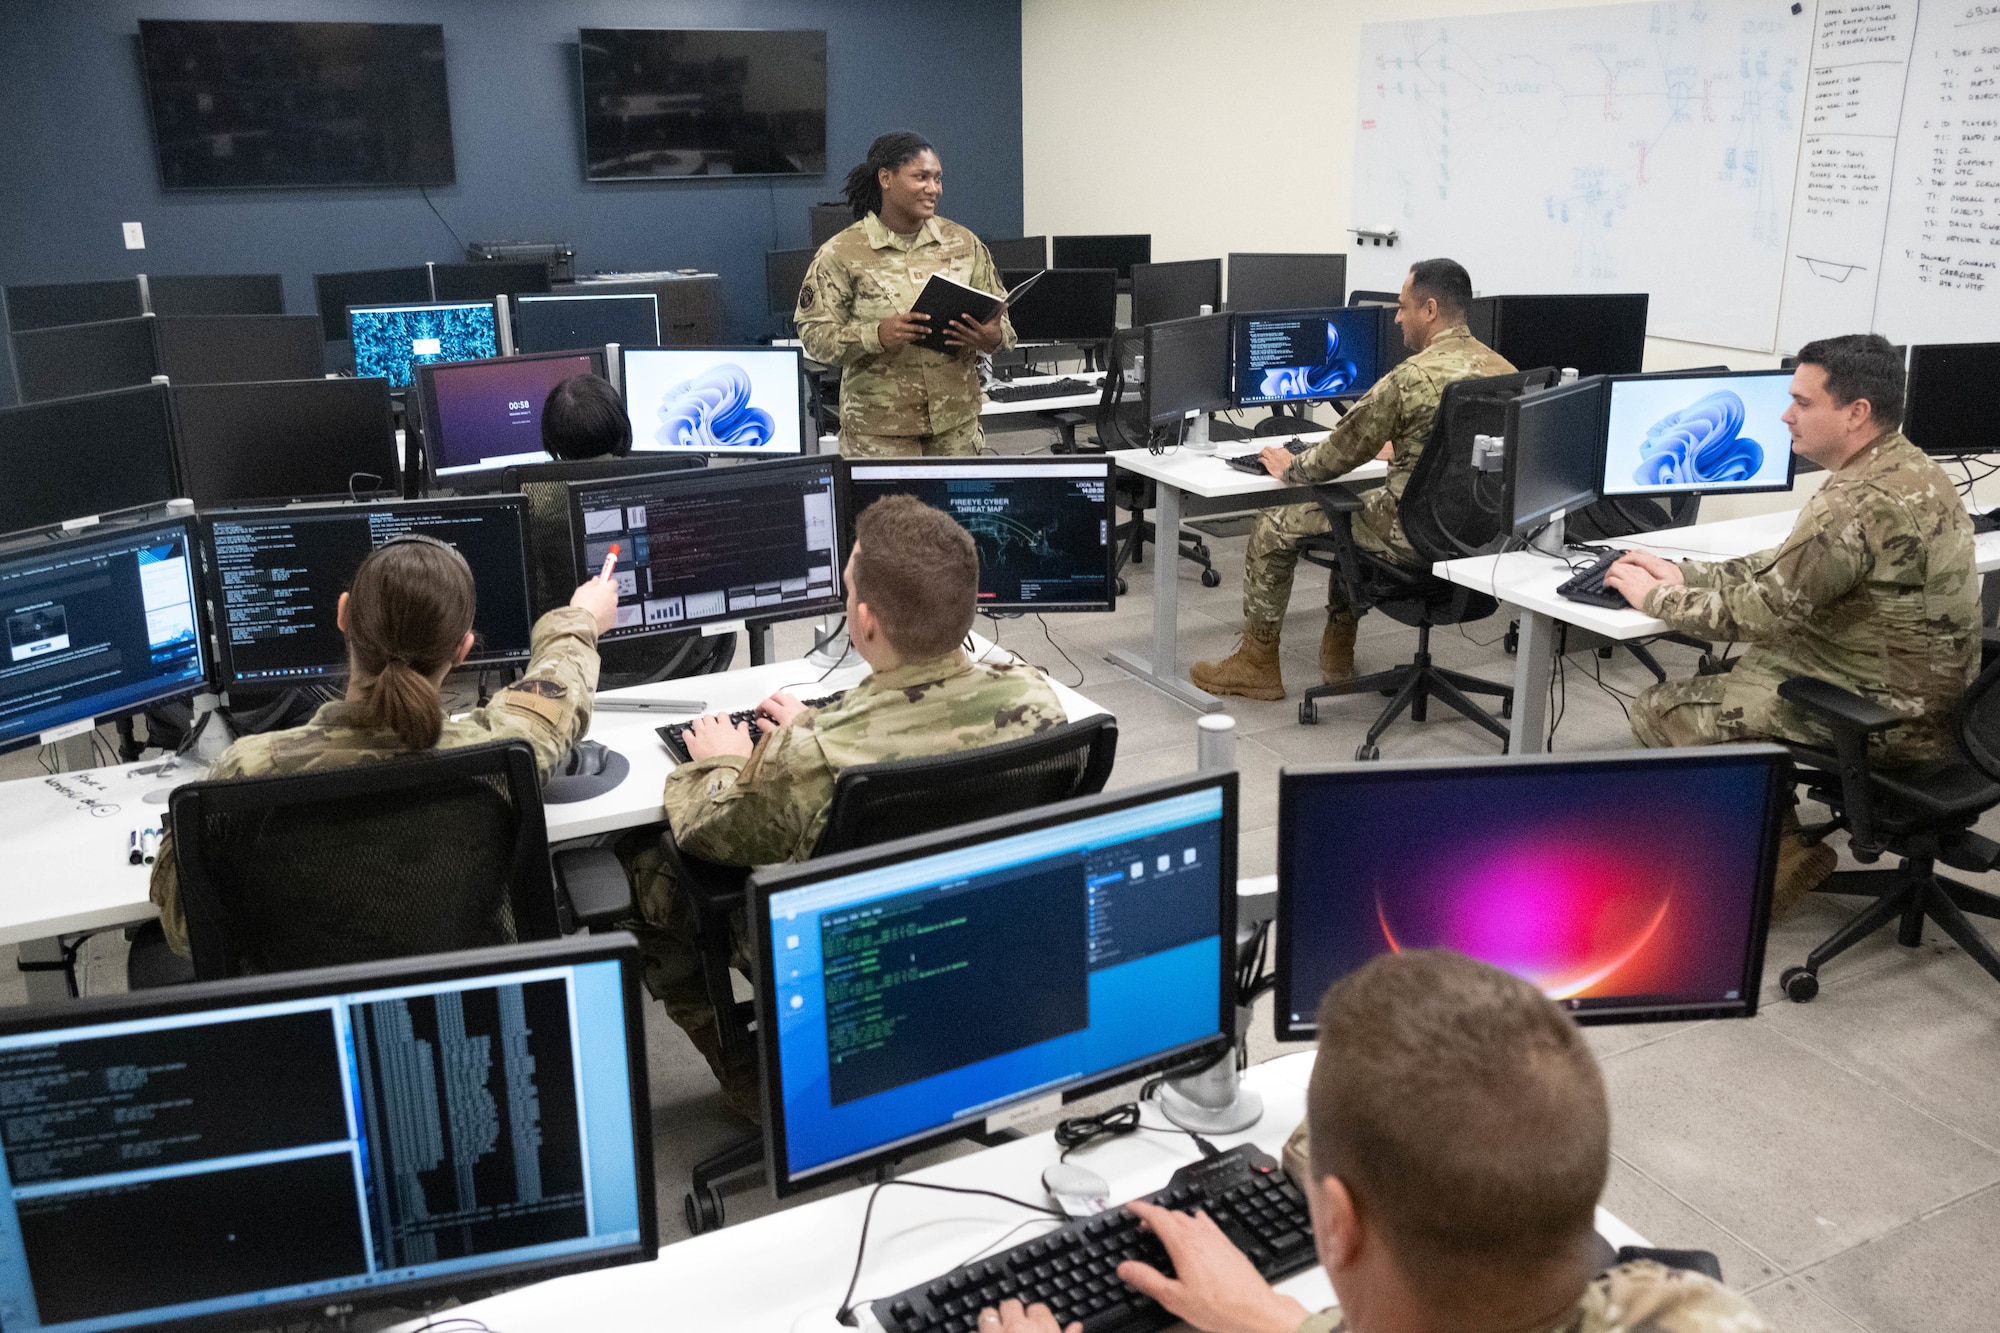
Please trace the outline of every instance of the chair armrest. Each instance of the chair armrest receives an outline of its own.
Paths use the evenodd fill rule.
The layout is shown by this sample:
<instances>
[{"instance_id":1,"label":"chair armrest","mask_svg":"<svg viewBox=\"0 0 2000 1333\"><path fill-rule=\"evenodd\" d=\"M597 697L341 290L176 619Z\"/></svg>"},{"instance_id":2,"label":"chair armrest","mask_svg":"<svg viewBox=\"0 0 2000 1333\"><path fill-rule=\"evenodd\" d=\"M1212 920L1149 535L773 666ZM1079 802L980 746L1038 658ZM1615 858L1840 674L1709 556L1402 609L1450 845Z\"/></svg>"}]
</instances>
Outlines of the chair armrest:
<instances>
[{"instance_id":1,"label":"chair armrest","mask_svg":"<svg viewBox=\"0 0 2000 1333\"><path fill-rule=\"evenodd\" d=\"M1865 735L1896 725L1905 719L1867 698L1822 680L1808 677L1796 677L1779 684L1779 693L1782 698L1812 714L1838 733L1844 731Z\"/></svg>"},{"instance_id":2,"label":"chair armrest","mask_svg":"<svg viewBox=\"0 0 2000 1333\"><path fill-rule=\"evenodd\" d=\"M1336 483L1330 483L1313 487L1314 498L1329 516L1341 514L1350 515L1359 511L1364 507L1361 497L1343 485Z\"/></svg>"},{"instance_id":3,"label":"chair armrest","mask_svg":"<svg viewBox=\"0 0 2000 1333\"><path fill-rule=\"evenodd\" d=\"M587 930L606 929L631 913L633 905L630 882L616 854L609 847L586 847L558 851L551 857L556 883L560 924L565 934L580 928Z\"/></svg>"},{"instance_id":4,"label":"chair armrest","mask_svg":"<svg viewBox=\"0 0 2000 1333\"><path fill-rule=\"evenodd\" d=\"M1867 751L1867 736L1904 721L1900 716L1866 698L1825 681L1808 677L1795 677L1779 683L1779 696L1826 724L1833 733L1843 808L1853 851L1864 862L1873 861L1883 845L1874 827L1872 783Z\"/></svg>"},{"instance_id":5,"label":"chair armrest","mask_svg":"<svg viewBox=\"0 0 2000 1333\"><path fill-rule=\"evenodd\" d=\"M1663 1249L1626 1246L1617 1250L1616 1261L1620 1264L1641 1260L1652 1260L1668 1268L1698 1272L1719 1283L1724 1281L1719 1261L1713 1253L1705 1250Z\"/></svg>"}]
</instances>

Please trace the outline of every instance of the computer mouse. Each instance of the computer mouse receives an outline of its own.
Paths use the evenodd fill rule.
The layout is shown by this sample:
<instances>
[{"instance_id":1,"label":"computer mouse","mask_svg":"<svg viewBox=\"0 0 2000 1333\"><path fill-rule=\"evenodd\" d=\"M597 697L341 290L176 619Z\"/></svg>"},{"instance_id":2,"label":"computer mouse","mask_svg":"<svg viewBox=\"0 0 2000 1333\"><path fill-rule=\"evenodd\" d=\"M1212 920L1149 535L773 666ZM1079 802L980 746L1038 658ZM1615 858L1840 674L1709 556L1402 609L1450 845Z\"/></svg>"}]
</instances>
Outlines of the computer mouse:
<instances>
[{"instance_id":1,"label":"computer mouse","mask_svg":"<svg viewBox=\"0 0 2000 1333\"><path fill-rule=\"evenodd\" d=\"M597 776L604 772L608 763L608 749L602 743L586 739L576 743L567 756L562 771L562 776Z\"/></svg>"}]
</instances>

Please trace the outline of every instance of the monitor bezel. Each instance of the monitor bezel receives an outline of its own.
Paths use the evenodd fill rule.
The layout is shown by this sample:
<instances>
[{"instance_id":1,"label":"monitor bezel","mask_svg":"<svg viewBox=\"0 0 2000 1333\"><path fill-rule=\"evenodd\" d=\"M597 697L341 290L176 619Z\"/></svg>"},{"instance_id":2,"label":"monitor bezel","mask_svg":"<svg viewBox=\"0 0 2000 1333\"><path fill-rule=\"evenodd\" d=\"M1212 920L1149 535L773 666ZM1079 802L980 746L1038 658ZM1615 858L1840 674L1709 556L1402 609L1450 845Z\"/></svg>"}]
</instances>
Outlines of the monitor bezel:
<instances>
[{"instance_id":1,"label":"monitor bezel","mask_svg":"<svg viewBox=\"0 0 2000 1333\"><path fill-rule=\"evenodd\" d=\"M1978 457L2000 452L2000 432L1995 433L1990 447L1967 450L1956 448L1929 448L1909 432L1912 415L1916 416L1920 431L1923 423L1922 413L1912 411L1919 398L1918 389L1933 379L1952 380L1951 376L1935 371L1923 379L1919 378L1920 363L1928 358L1924 354L1930 352L1948 353L1960 349L1984 348L1992 350L1991 359L2000 363L2000 340L1935 344L1911 344L1907 351L1902 432L1921 451L1932 458L1959 459Z\"/></svg>"},{"instance_id":2,"label":"monitor bezel","mask_svg":"<svg viewBox=\"0 0 2000 1333\"><path fill-rule=\"evenodd\" d=\"M0 1015L0 1037L66 1030L118 1021L153 1019L217 1009L341 995L557 967L575 967L609 960L619 963L627 1041L627 1072L640 1228L638 1243L549 1259L525 1260L405 1282L364 1286L341 1292L332 1304L348 1307L394 1305L415 1294L445 1289L482 1294L559 1275L653 1260L659 1245L644 1015L638 943L627 933L576 936L383 961L293 971L81 997L61 1005L15 1007ZM149 1329L272 1327L275 1315L326 1311L330 1297L322 1296L248 1305L237 1311L131 1326Z\"/></svg>"},{"instance_id":3,"label":"monitor bezel","mask_svg":"<svg viewBox=\"0 0 2000 1333\"><path fill-rule=\"evenodd\" d=\"M1618 384L1630 382L1650 382L1693 379L1714 380L1785 376L1789 379L1790 371L1762 369L1723 372L1703 371L1677 371L1603 376L1611 385L1600 432L1599 464L1597 469L1599 497L1607 499L1668 498L1686 495L1721 495L1787 492L1793 488L1800 460L1788 436L1784 443L1788 461L1783 484L1743 484L1669 488L1627 489L1613 490L1606 484L1609 461L1609 428Z\"/></svg>"},{"instance_id":4,"label":"monitor bezel","mask_svg":"<svg viewBox=\"0 0 2000 1333\"><path fill-rule=\"evenodd\" d=\"M1523 403L1539 404L1552 396L1582 396L1587 387L1601 396L1594 437L1602 440L1607 428L1610 397L1609 376L1586 376L1569 385L1561 385L1537 393L1518 395L1508 402L1504 429L1507 445L1503 452L1503 488L1507 499L1509 530L1515 537L1523 537L1553 522L1556 514L1576 511L1596 502L1603 469L1603 447L1599 448L1599 461L1591 487L1563 504L1544 507L1525 520L1520 517L1515 504L1519 451L1517 447L1521 407Z\"/></svg>"},{"instance_id":5,"label":"monitor bezel","mask_svg":"<svg viewBox=\"0 0 2000 1333\"><path fill-rule=\"evenodd\" d=\"M1231 404L1233 408L1271 407L1357 400L1367 394L1384 376L1382 348L1383 323L1375 307L1340 306L1274 310L1230 311L1230 368ZM1364 387L1349 393L1321 397L1277 398L1242 392L1241 345L1250 321L1268 317L1283 318L1317 317L1351 313L1355 323L1374 324L1373 376Z\"/></svg>"},{"instance_id":6,"label":"monitor bezel","mask_svg":"<svg viewBox=\"0 0 2000 1333\"><path fill-rule=\"evenodd\" d=\"M661 329L659 296L657 291L633 292L551 292L545 293L526 293L510 296L511 318L516 346L521 342L523 308L531 303L538 305L547 303L639 299L651 299L656 340L660 337ZM523 352L516 351L515 356L537 356L545 353ZM591 344L592 349L601 351L607 344ZM549 354L580 349L553 349Z\"/></svg>"},{"instance_id":7,"label":"monitor bezel","mask_svg":"<svg viewBox=\"0 0 2000 1333\"><path fill-rule=\"evenodd\" d=\"M526 551L526 499L520 495L482 494L418 499L384 499L361 502L330 501L305 504L214 509L201 511L201 555L210 586L220 589L214 554L214 525L218 522L287 522L325 517L344 517L385 510L446 510L478 507L507 509L514 515L517 531L524 618L531 631L534 623L531 580ZM299 684L342 679L348 675L344 658L338 666L318 668L283 678L240 677L227 630L227 610L219 600L211 603L216 657L215 673L220 689L270 690ZM532 644L516 652L488 652L483 642L476 642L473 651L452 671L479 670L526 663L532 659Z\"/></svg>"},{"instance_id":8,"label":"monitor bezel","mask_svg":"<svg viewBox=\"0 0 2000 1333\"><path fill-rule=\"evenodd\" d=\"M572 577L578 585L597 571L584 572L583 496L599 488L622 487L658 480L701 488L722 489L756 475L756 469L774 467L825 469L829 473L835 541L835 594L829 597L746 612L725 612L717 616L679 621L669 625L612 628L599 634L599 643L638 639L720 625L767 624L846 611L846 580L842 542L842 489L837 455L806 454L777 457L725 468L685 467L598 480L565 482ZM697 451L656 451L668 457L700 456ZM625 458L642 457L636 450Z\"/></svg>"},{"instance_id":9,"label":"monitor bezel","mask_svg":"<svg viewBox=\"0 0 2000 1333\"><path fill-rule=\"evenodd\" d=\"M799 443L798 450L786 451L763 448L700 450L670 448L640 448L637 442L639 433L635 426L630 452L634 455L656 454L667 455L697 454L712 457L731 457L780 460L813 456L817 440L806 426L807 401L804 374L804 353L802 348L752 344L711 344L698 346L620 347L619 386L629 422L631 418L630 358L635 354L666 353L752 353L768 355L787 354L793 362L794 414Z\"/></svg>"},{"instance_id":10,"label":"monitor bezel","mask_svg":"<svg viewBox=\"0 0 2000 1333\"><path fill-rule=\"evenodd\" d=\"M1615 1010L1564 1008L1575 1023L1588 1026L1754 1016L1759 1005L1781 815L1788 797L1789 752L1777 744L1756 744L1556 755L1550 754L1286 766L1280 769L1278 788L1277 956L1275 969L1274 1036L1281 1042L1317 1041L1317 1021L1292 1023L1292 922L1300 906L1296 852L1285 831L1301 817L1294 805L1304 798L1302 781L1340 780L1367 784L1392 774L1463 777L1466 773L1561 768L1584 770L1634 766L1660 769L1663 782L1675 766L1693 770L1758 761L1769 773L1750 932L1738 1002L1664 1004Z\"/></svg>"},{"instance_id":11,"label":"monitor bezel","mask_svg":"<svg viewBox=\"0 0 2000 1333\"><path fill-rule=\"evenodd\" d=\"M125 540L160 528L179 527L185 531L197 646L202 658L202 674L193 680L176 682L142 699L109 712L88 714L90 733L106 722L129 716L162 703L216 691L221 670L218 647L209 610L211 602L206 566L205 533L197 513L144 517L161 507L155 503L117 512L85 527L66 532L56 528L29 529L0 538L0 561L54 551L65 545L108 540ZM87 719L80 714L68 722L7 739L0 735L0 754L42 744L41 736L75 726Z\"/></svg>"},{"instance_id":12,"label":"monitor bezel","mask_svg":"<svg viewBox=\"0 0 2000 1333\"><path fill-rule=\"evenodd\" d=\"M500 354L502 322L497 301L491 299L484 301L473 300L457 301L433 301L402 303L367 303L346 306L345 333L351 349L355 347L354 330L354 316L356 312L389 312L485 308L493 319L495 336L495 357L475 359L488 360L497 358ZM412 358L410 382L399 386L390 380L389 385L392 395L406 395L415 380L416 368L423 363ZM372 378L358 375L358 358L355 378Z\"/></svg>"},{"instance_id":13,"label":"monitor bezel","mask_svg":"<svg viewBox=\"0 0 2000 1333\"><path fill-rule=\"evenodd\" d=\"M438 414L435 389L435 376L438 371L573 358L581 355L591 358L591 373L604 377L608 360L603 346L539 353L526 353L467 361L419 363L415 368L412 387L415 392L419 432L422 442L422 474L427 488L455 484L464 478L500 470L510 463L485 460L440 472L437 463L441 421Z\"/></svg>"},{"instance_id":14,"label":"monitor bezel","mask_svg":"<svg viewBox=\"0 0 2000 1333\"><path fill-rule=\"evenodd\" d=\"M1236 945L1238 842L1238 773L1224 770L1120 789L795 864L753 871L747 882L749 948L754 969L766 1171L774 1195L781 1200L842 1176L864 1175L877 1166L980 1131L988 1118L1010 1106L1055 1095L1045 1086L941 1126L883 1144L866 1154L793 1174L786 1158L781 1068L770 1004L776 993L775 963L768 946L771 896L809 884L1105 814L1214 787L1221 790L1221 972L1216 1033L1199 1041L1081 1078L1059 1089L1064 1104L1113 1086L1164 1071L1205 1067L1234 1048L1236 1015Z\"/></svg>"},{"instance_id":15,"label":"monitor bezel","mask_svg":"<svg viewBox=\"0 0 2000 1333\"><path fill-rule=\"evenodd\" d=\"M855 467L874 466L915 467L921 470L974 472L983 468L1024 466L1039 469L1083 464L1105 468L1107 538L1105 546L1104 598L1090 601L1035 602L1023 601L978 601L977 612L1038 613L1111 611L1116 610L1118 541L1108 531L1116 526L1117 463L1112 454L1095 455L987 456L863 459L842 458L837 471L841 525L841 557L843 564L852 553L860 509L856 501Z\"/></svg>"}]
</instances>

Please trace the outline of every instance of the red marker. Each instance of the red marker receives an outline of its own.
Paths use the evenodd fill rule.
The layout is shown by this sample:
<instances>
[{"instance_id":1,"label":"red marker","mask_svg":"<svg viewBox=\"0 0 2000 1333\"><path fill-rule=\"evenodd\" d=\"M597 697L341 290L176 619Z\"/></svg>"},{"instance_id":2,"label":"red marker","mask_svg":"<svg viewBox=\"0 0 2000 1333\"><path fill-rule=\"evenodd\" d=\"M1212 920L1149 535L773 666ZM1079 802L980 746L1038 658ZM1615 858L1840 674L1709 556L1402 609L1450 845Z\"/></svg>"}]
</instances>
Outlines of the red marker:
<instances>
[{"instance_id":1,"label":"red marker","mask_svg":"<svg viewBox=\"0 0 2000 1333\"><path fill-rule=\"evenodd\" d=\"M600 580L610 580L621 549L619 544L613 543L610 547L600 573Z\"/></svg>"}]
</instances>

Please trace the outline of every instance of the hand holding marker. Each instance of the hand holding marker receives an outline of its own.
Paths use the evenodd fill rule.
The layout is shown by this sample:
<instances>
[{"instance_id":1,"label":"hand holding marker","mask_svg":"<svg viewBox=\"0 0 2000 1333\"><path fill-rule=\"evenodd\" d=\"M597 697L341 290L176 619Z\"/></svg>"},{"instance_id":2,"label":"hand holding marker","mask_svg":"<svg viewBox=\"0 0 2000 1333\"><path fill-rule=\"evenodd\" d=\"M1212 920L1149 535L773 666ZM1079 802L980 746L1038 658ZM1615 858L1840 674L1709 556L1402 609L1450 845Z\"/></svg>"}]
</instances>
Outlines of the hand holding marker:
<instances>
[{"instance_id":1,"label":"hand holding marker","mask_svg":"<svg viewBox=\"0 0 2000 1333\"><path fill-rule=\"evenodd\" d=\"M621 548L619 543L613 543L608 551L599 576L600 580L607 581L611 579Z\"/></svg>"}]
</instances>

